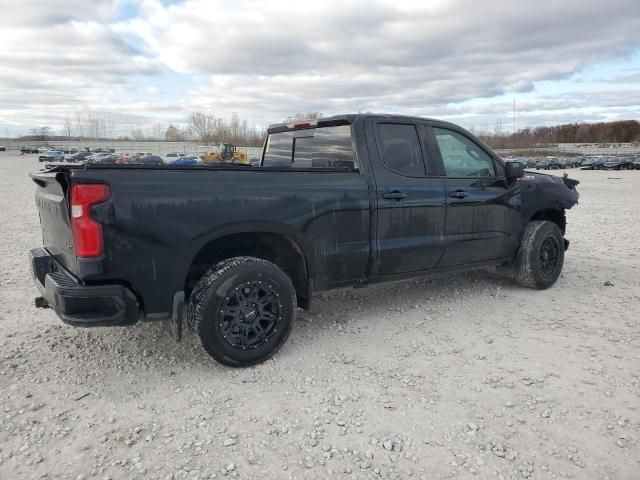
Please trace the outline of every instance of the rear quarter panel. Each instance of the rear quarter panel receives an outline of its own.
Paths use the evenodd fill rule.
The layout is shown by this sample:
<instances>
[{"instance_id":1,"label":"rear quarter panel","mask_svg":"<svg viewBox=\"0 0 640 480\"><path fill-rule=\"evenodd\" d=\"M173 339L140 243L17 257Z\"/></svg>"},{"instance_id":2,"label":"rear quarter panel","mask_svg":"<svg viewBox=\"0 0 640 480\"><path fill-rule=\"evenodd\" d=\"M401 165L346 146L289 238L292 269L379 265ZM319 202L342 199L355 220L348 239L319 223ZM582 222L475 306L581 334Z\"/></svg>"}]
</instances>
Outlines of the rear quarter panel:
<instances>
[{"instance_id":1,"label":"rear quarter panel","mask_svg":"<svg viewBox=\"0 0 640 480\"><path fill-rule=\"evenodd\" d=\"M359 278L364 274L369 256L369 197L367 183L358 172L314 172L290 170L251 170L165 169L151 170L114 168L81 170L72 173L72 181L98 181L110 184L112 195L110 202L94 208L95 216L104 225L105 255L102 273L97 273L84 280L125 279L144 299L146 313L169 312L174 293L183 289L188 267L200 249L212 240L233 233L262 231L283 234L296 241L305 254L311 275L317 287L325 288Z\"/></svg>"}]
</instances>

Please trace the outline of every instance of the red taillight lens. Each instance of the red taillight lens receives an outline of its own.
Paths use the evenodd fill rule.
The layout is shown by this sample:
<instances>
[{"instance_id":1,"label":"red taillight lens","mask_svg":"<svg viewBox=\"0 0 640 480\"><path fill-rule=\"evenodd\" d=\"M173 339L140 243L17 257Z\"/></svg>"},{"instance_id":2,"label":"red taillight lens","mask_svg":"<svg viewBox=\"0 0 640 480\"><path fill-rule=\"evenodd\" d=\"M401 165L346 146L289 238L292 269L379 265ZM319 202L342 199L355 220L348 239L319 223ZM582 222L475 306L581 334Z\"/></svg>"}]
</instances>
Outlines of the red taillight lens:
<instances>
[{"instance_id":1,"label":"red taillight lens","mask_svg":"<svg viewBox=\"0 0 640 480\"><path fill-rule=\"evenodd\" d=\"M91 215L91 206L104 202L110 198L110 191L108 186L103 184L77 184L72 186L71 191L71 222L76 255L80 257L97 257L103 254L104 249L102 228L100 224L93 219Z\"/></svg>"}]
</instances>

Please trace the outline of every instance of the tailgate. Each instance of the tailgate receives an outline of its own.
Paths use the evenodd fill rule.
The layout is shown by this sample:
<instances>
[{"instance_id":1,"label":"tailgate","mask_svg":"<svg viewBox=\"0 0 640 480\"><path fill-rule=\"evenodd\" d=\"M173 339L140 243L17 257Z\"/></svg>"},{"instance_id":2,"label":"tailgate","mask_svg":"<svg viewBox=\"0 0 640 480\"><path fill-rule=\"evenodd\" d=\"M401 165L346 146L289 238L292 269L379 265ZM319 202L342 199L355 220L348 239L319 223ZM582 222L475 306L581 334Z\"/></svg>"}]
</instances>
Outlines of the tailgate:
<instances>
[{"instance_id":1,"label":"tailgate","mask_svg":"<svg viewBox=\"0 0 640 480\"><path fill-rule=\"evenodd\" d=\"M73 243L73 236L71 227L68 200L69 186L68 182L67 169L55 169L32 173L31 177L37 185L35 199L39 214L44 246L56 260L73 273L75 273L76 259Z\"/></svg>"}]
</instances>

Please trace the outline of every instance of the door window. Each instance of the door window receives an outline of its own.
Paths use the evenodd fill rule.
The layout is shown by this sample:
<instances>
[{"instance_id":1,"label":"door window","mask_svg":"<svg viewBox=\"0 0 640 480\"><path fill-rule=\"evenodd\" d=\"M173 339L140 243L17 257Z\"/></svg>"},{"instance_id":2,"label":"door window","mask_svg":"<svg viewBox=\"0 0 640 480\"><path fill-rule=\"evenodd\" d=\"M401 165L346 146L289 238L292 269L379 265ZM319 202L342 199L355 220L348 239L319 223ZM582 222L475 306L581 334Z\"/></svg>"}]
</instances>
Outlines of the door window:
<instances>
[{"instance_id":1,"label":"door window","mask_svg":"<svg viewBox=\"0 0 640 480\"><path fill-rule=\"evenodd\" d=\"M432 128L434 132L444 165L446 175L450 177L491 177L495 176L495 171L492 159L488 154L469 139L458 133L450 130L439 128Z\"/></svg>"},{"instance_id":2,"label":"door window","mask_svg":"<svg viewBox=\"0 0 640 480\"><path fill-rule=\"evenodd\" d=\"M425 171L419 139L415 126L410 124L401 124L383 123L378 126L379 137L382 149L382 157L385 167L390 170L401 175L411 177L425 176Z\"/></svg>"}]
</instances>

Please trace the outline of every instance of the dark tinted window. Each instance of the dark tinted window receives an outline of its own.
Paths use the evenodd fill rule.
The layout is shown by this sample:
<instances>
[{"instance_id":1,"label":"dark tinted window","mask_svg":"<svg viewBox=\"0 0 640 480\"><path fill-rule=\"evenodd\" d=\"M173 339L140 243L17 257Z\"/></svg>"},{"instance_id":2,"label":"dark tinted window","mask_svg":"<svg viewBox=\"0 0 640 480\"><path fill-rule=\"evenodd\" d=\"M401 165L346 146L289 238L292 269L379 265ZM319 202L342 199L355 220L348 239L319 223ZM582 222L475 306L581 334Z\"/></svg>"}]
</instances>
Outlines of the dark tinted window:
<instances>
[{"instance_id":1,"label":"dark tinted window","mask_svg":"<svg viewBox=\"0 0 640 480\"><path fill-rule=\"evenodd\" d=\"M350 124L330 127L321 127L314 129L293 131L270 134L268 138L262 165L267 166L286 166L296 168L343 168L356 169L357 166L352 146L351 129Z\"/></svg>"},{"instance_id":2,"label":"dark tinted window","mask_svg":"<svg viewBox=\"0 0 640 480\"><path fill-rule=\"evenodd\" d=\"M433 129L439 147L447 176L456 177L490 177L495 175L495 172L492 159L488 154L469 139L458 133L450 130L438 128Z\"/></svg>"},{"instance_id":3,"label":"dark tinted window","mask_svg":"<svg viewBox=\"0 0 640 480\"><path fill-rule=\"evenodd\" d=\"M323 168L331 167L357 169L358 167L353 150L352 142L351 129L350 125L318 128L314 130L313 145L312 165L314 168L325 167Z\"/></svg>"},{"instance_id":4,"label":"dark tinted window","mask_svg":"<svg viewBox=\"0 0 640 480\"><path fill-rule=\"evenodd\" d=\"M307 137L300 137L294 138L294 166L298 168L312 168L312 161L314 146L314 136L309 136Z\"/></svg>"},{"instance_id":5,"label":"dark tinted window","mask_svg":"<svg viewBox=\"0 0 640 480\"><path fill-rule=\"evenodd\" d=\"M275 134L271 134L268 136L266 149L264 155L264 166L291 166L292 162L293 132L282 132Z\"/></svg>"},{"instance_id":6,"label":"dark tinted window","mask_svg":"<svg viewBox=\"0 0 640 480\"><path fill-rule=\"evenodd\" d=\"M380 124L378 128L381 144L383 161L386 167L390 170L405 176L409 176L413 177L425 175L425 171L418 134L414 125L404 124Z\"/></svg>"}]
</instances>

